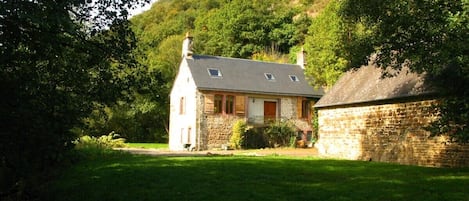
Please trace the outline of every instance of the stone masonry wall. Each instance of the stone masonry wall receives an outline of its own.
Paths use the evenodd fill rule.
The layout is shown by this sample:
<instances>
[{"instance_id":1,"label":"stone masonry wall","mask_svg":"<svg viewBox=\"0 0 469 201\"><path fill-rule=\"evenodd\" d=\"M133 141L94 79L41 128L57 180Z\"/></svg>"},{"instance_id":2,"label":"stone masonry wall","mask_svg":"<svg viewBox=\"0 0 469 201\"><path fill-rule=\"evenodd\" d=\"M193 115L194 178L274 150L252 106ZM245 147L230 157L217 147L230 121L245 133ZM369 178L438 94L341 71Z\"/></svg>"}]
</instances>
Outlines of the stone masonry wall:
<instances>
[{"instance_id":1,"label":"stone masonry wall","mask_svg":"<svg viewBox=\"0 0 469 201\"><path fill-rule=\"evenodd\" d=\"M282 97L280 103L281 103L280 110L281 117L284 118L290 119L298 117L297 116L297 97Z\"/></svg>"},{"instance_id":2,"label":"stone masonry wall","mask_svg":"<svg viewBox=\"0 0 469 201\"><path fill-rule=\"evenodd\" d=\"M206 135L206 146L205 148L209 150L214 149L219 149L223 147L221 146L229 144L229 141L232 134L232 127L236 121L243 118L237 116L229 115L205 115L205 119L204 123L202 127L202 133Z\"/></svg>"},{"instance_id":3,"label":"stone masonry wall","mask_svg":"<svg viewBox=\"0 0 469 201\"><path fill-rule=\"evenodd\" d=\"M450 143L446 137L430 137L430 133L422 129L437 117L428 109L436 101L432 100L416 100L407 102L389 104L369 105L357 105L341 108L323 108L318 110L319 118L319 139L316 145L320 154L346 159L379 161L413 165L445 167L469 167L469 144L464 145L462 144Z\"/></svg>"}]
</instances>

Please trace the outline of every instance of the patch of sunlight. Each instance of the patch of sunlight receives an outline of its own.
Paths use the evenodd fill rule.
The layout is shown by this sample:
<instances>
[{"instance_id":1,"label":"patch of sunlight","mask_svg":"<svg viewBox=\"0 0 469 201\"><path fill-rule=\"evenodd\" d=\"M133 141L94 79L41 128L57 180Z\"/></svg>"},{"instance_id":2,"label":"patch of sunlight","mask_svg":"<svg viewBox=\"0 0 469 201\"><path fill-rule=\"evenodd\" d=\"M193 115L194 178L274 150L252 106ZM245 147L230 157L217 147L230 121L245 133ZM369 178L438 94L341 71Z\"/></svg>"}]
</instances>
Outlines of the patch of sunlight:
<instances>
[{"instance_id":1,"label":"patch of sunlight","mask_svg":"<svg viewBox=\"0 0 469 201\"><path fill-rule=\"evenodd\" d=\"M455 180L469 180L469 175L461 175L457 176L453 175L448 175L450 176L436 176L428 178L427 180Z\"/></svg>"},{"instance_id":2,"label":"patch of sunlight","mask_svg":"<svg viewBox=\"0 0 469 201\"><path fill-rule=\"evenodd\" d=\"M393 184L406 184L406 182L401 181L403 180L391 179L385 179L387 180L382 180L382 182Z\"/></svg>"}]
</instances>

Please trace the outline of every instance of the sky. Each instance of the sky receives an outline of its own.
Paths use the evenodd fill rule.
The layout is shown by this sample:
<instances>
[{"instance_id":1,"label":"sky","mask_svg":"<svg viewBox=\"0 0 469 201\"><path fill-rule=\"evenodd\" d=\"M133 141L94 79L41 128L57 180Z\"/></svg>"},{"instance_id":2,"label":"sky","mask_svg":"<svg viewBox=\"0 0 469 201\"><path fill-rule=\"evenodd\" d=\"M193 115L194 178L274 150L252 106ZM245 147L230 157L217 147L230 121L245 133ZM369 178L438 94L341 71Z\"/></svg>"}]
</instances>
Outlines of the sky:
<instances>
[{"instance_id":1,"label":"sky","mask_svg":"<svg viewBox=\"0 0 469 201\"><path fill-rule=\"evenodd\" d=\"M139 14L145 11L150 9L152 4L158 0L150 0L150 3L145 5L145 6L135 9L131 10L130 13L129 18L130 18L135 15Z\"/></svg>"}]
</instances>

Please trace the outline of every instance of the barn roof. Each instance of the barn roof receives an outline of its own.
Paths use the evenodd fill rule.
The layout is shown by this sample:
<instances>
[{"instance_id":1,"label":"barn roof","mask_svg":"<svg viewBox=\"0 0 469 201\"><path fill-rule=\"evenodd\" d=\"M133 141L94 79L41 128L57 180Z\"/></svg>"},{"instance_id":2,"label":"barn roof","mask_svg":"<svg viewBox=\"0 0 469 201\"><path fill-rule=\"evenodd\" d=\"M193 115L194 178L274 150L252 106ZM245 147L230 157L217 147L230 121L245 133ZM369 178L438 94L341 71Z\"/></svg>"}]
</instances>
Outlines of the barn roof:
<instances>
[{"instance_id":1,"label":"barn roof","mask_svg":"<svg viewBox=\"0 0 469 201\"><path fill-rule=\"evenodd\" d=\"M383 76L384 70L374 65L368 65L357 69L351 70L345 73L336 83L315 105L316 108L362 103L388 100L408 97L412 97L433 94L434 90L429 85L425 83L425 76L422 74L413 73L405 66L400 72L390 69L386 69L386 72L394 76Z\"/></svg>"},{"instance_id":2,"label":"barn roof","mask_svg":"<svg viewBox=\"0 0 469 201\"><path fill-rule=\"evenodd\" d=\"M220 57L216 56L193 55L189 58L185 58L198 90L224 91L262 94L299 96L320 98L325 92L321 89L316 89L310 86L304 76L304 71L299 65L289 64L283 64L250 60L244 59Z\"/></svg>"}]
</instances>

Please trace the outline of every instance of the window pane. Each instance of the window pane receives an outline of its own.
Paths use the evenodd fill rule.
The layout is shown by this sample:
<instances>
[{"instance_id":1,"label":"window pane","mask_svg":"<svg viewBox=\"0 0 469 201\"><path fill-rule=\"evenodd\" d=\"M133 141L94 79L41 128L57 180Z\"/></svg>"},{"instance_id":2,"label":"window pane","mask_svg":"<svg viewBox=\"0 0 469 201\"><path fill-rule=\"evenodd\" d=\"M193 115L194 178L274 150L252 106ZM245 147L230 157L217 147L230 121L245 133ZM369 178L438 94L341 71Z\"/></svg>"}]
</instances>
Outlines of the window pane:
<instances>
[{"instance_id":1,"label":"window pane","mask_svg":"<svg viewBox=\"0 0 469 201\"><path fill-rule=\"evenodd\" d=\"M298 77L294 75L290 75L290 77L291 81L295 82L299 82L299 78Z\"/></svg>"},{"instance_id":2,"label":"window pane","mask_svg":"<svg viewBox=\"0 0 469 201\"><path fill-rule=\"evenodd\" d=\"M265 73L265 78L268 80L275 80L275 78L273 74L269 73Z\"/></svg>"},{"instance_id":3,"label":"window pane","mask_svg":"<svg viewBox=\"0 0 469 201\"><path fill-rule=\"evenodd\" d=\"M303 100L302 105L302 118L307 118L309 117L310 109L310 102L306 100Z\"/></svg>"},{"instance_id":4,"label":"window pane","mask_svg":"<svg viewBox=\"0 0 469 201\"><path fill-rule=\"evenodd\" d=\"M180 99L180 103L179 114L184 114L185 112L185 102L184 97L181 97Z\"/></svg>"},{"instance_id":5,"label":"window pane","mask_svg":"<svg viewBox=\"0 0 469 201\"><path fill-rule=\"evenodd\" d=\"M208 72L211 77L220 77L222 76L220 70L218 69L212 68L208 68Z\"/></svg>"},{"instance_id":6,"label":"window pane","mask_svg":"<svg viewBox=\"0 0 469 201\"><path fill-rule=\"evenodd\" d=\"M221 95L215 95L214 105L215 109L214 107L214 113L222 113L222 112L223 96Z\"/></svg>"},{"instance_id":7,"label":"window pane","mask_svg":"<svg viewBox=\"0 0 469 201\"><path fill-rule=\"evenodd\" d=\"M225 113L228 114L233 114L234 112L234 96L228 95L227 97L226 95L225 108Z\"/></svg>"}]
</instances>

